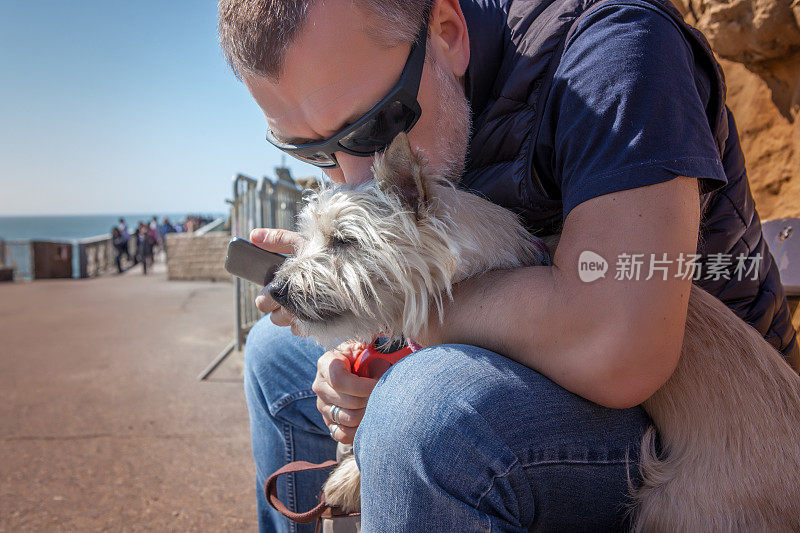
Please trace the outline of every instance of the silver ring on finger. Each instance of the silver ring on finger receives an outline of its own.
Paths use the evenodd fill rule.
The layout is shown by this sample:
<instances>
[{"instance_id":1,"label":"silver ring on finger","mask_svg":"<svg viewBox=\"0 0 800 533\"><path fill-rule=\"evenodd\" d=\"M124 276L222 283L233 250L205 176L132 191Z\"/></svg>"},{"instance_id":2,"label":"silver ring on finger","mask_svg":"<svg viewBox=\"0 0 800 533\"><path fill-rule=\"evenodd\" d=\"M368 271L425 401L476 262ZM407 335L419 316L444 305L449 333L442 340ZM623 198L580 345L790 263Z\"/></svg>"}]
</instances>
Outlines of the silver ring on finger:
<instances>
[{"instance_id":1,"label":"silver ring on finger","mask_svg":"<svg viewBox=\"0 0 800 533\"><path fill-rule=\"evenodd\" d=\"M338 424L334 423L329 427L330 436L335 440L335 433L339 426Z\"/></svg>"},{"instance_id":2,"label":"silver ring on finger","mask_svg":"<svg viewBox=\"0 0 800 533\"><path fill-rule=\"evenodd\" d=\"M341 412L341 407L335 405L331 407L330 414L331 421L337 424L340 424L340 421L339 417Z\"/></svg>"}]
</instances>

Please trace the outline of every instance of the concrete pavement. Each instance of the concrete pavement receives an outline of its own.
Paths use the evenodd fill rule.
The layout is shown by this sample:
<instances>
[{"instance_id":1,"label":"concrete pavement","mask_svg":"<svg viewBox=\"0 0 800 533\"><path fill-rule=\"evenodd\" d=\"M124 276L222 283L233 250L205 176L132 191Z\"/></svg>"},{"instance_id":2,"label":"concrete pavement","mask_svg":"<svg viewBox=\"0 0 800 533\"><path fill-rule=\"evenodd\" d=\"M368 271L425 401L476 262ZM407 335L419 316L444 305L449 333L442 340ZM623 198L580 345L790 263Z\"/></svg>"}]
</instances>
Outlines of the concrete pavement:
<instances>
[{"instance_id":1,"label":"concrete pavement","mask_svg":"<svg viewBox=\"0 0 800 533\"><path fill-rule=\"evenodd\" d=\"M254 486L247 414L241 384L241 355L234 352L207 383L195 381L198 373L233 337L232 284L224 282L167 282L163 262L143 277L140 266L126 273L87 280L46 280L0 284L0 531L194 531L254 530L255 524Z\"/></svg>"}]
</instances>

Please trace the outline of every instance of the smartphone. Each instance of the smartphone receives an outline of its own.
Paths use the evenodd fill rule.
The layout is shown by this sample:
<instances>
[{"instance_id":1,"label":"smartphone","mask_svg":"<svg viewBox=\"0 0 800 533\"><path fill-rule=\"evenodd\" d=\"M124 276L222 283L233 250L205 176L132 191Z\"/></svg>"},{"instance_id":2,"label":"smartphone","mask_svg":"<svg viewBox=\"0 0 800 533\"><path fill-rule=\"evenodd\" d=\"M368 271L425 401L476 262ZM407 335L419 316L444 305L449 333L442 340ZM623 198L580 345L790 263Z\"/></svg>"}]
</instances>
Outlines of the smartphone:
<instances>
[{"instance_id":1,"label":"smartphone","mask_svg":"<svg viewBox=\"0 0 800 533\"><path fill-rule=\"evenodd\" d=\"M271 252L264 250L247 240L238 237L231 239L228 246L225 264L226 271L237 277L250 281L261 286L266 286L271 282L275 274L287 257L286 255Z\"/></svg>"}]
</instances>

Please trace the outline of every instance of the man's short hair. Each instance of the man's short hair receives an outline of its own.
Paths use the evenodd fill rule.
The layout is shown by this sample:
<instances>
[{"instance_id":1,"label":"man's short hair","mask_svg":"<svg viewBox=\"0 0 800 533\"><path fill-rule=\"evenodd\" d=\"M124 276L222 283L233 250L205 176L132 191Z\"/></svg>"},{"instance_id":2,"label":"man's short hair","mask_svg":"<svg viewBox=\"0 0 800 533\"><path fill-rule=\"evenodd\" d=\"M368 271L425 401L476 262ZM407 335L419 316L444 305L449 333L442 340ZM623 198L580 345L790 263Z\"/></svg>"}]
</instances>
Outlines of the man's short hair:
<instances>
[{"instance_id":1,"label":"man's short hair","mask_svg":"<svg viewBox=\"0 0 800 533\"><path fill-rule=\"evenodd\" d=\"M227 60L237 77L244 75L253 75L275 79L279 78L284 66L286 50L305 24L307 12L315 0L220 0L218 29L222 48ZM370 37L383 46L391 47L405 43L412 43L429 14L434 0L353 0L354 5L365 14L372 23L365 26Z\"/></svg>"}]
</instances>

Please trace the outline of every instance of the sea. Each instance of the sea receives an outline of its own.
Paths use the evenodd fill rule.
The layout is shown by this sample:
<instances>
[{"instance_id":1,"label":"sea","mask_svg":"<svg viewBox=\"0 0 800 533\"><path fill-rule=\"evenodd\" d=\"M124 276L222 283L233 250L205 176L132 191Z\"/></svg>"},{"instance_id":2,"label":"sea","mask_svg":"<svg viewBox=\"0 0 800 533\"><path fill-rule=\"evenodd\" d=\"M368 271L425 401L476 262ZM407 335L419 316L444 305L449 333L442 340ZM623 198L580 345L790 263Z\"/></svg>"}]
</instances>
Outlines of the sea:
<instances>
[{"instance_id":1,"label":"sea","mask_svg":"<svg viewBox=\"0 0 800 533\"><path fill-rule=\"evenodd\" d=\"M220 213L150 213L148 214L69 215L27 216L0 216L0 239L11 240L25 240L29 239L48 240L69 240L86 238L111 233L112 227L118 224L119 218L123 218L130 230L136 227L139 220L148 223L156 216L160 224L165 215L172 224L183 222L188 215L213 217L226 216Z\"/></svg>"}]
</instances>

